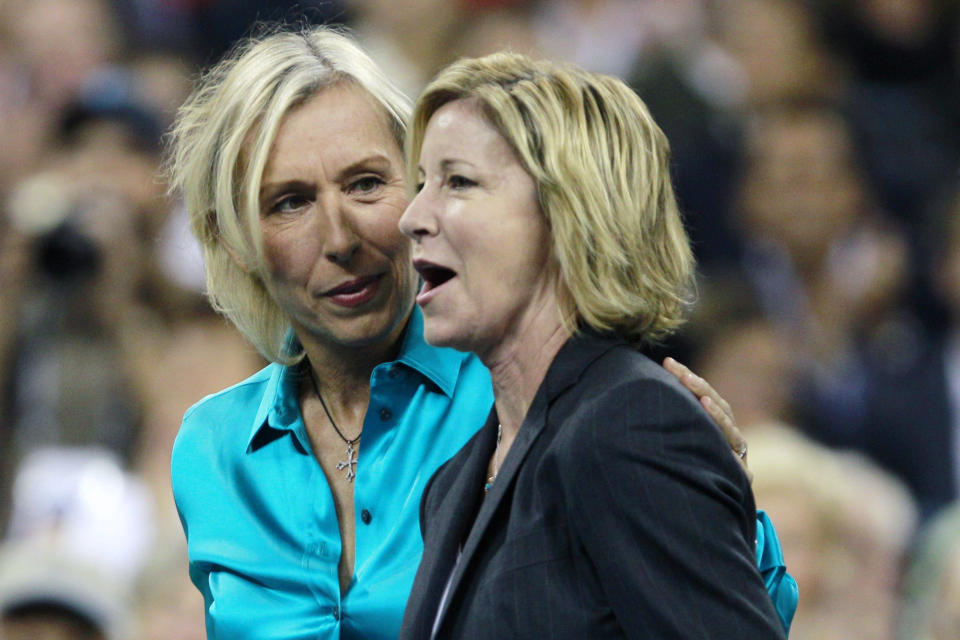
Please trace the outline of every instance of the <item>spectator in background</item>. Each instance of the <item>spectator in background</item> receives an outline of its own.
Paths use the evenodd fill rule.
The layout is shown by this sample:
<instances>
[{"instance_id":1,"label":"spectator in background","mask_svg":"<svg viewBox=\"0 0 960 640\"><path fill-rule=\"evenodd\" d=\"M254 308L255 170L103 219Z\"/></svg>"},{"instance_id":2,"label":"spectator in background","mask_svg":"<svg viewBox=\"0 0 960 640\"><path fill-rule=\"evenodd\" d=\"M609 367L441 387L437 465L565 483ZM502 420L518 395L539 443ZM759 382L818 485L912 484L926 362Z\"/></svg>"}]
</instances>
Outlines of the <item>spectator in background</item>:
<instances>
[{"instance_id":1,"label":"spectator in background","mask_svg":"<svg viewBox=\"0 0 960 640\"><path fill-rule=\"evenodd\" d=\"M154 179L158 168L155 146L152 152L146 140L155 142L160 134L148 113L129 104L97 104L97 100L111 95L107 89L87 97L64 114L63 150L49 156L43 169L19 184L7 201L8 231L18 237L24 255L14 287L20 287L21 304L9 311L16 320L16 348L4 376L10 391L9 424L21 453L38 444L103 444L128 460L137 436L140 410L129 346L165 313L172 313L173 291L156 270L152 241L166 213L162 189Z\"/></svg>"},{"instance_id":2,"label":"spectator in background","mask_svg":"<svg viewBox=\"0 0 960 640\"><path fill-rule=\"evenodd\" d=\"M131 637L127 628L129 615L124 609L122 592L107 581L97 568L39 544L28 543L20 544L6 543L0 547L0 637L4 640L126 640Z\"/></svg>"},{"instance_id":3,"label":"spectator in background","mask_svg":"<svg viewBox=\"0 0 960 640\"><path fill-rule=\"evenodd\" d=\"M883 371L873 386L868 403L869 413L860 445L885 466L904 480L915 494L925 518L959 497L960 477L960 189L956 189L929 229L930 278L937 296L947 310L944 330L930 336L915 346L915 356Z\"/></svg>"},{"instance_id":4,"label":"spectator in background","mask_svg":"<svg viewBox=\"0 0 960 640\"><path fill-rule=\"evenodd\" d=\"M790 636L792 640L892 640L897 619L901 569L917 520L915 505L904 485L861 455L836 452L806 438L789 425L755 425L750 439L755 494L777 523L785 555L790 558L790 568L802 595Z\"/></svg>"},{"instance_id":5,"label":"spectator in background","mask_svg":"<svg viewBox=\"0 0 960 640\"><path fill-rule=\"evenodd\" d=\"M246 0L239 2L232 0L138 0L134 2L113 2L114 11L136 45L149 50L174 51L204 65L209 64L223 56L237 40L249 35L257 23L282 21L299 22L303 24L343 24L353 21L352 0Z\"/></svg>"},{"instance_id":6,"label":"spectator in background","mask_svg":"<svg viewBox=\"0 0 960 640\"><path fill-rule=\"evenodd\" d=\"M902 615L898 627L897 640L954 640L960 627L960 505L956 503L942 511L932 520L919 540L906 574Z\"/></svg>"},{"instance_id":7,"label":"spectator in background","mask_svg":"<svg viewBox=\"0 0 960 640\"><path fill-rule=\"evenodd\" d=\"M123 36L109 0L7 0L0 9L0 22L10 45L9 55L24 72L31 91L39 108L57 113L75 99L92 74L119 60L124 50Z\"/></svg>"},{"instance_id":8,"label":"spectator in background","mask_svg":"<svg viewBox=\"0 0 960 640\"><path fill-rule=\"evenodd\" d=\"M715 381L716 390L736 409L738 425L748 436L764 426L773 423L795 423L793 396L798 377L797 360L775 324L757 309L750 296L750 285L741 279L732 277L727 279L711 278L706 284L685 333L685 340L696 355L693 365L706 379Z\"/></svg>"},{"instance_id":9,"label":"spectator in background","mask_svg":"<svg viewBox=\"0 0 960 640\"><path fill-rule=\"evenodd\" d=\"M960 6L953 0L853 0L849 2L818 2L822 7L819 13L826 41L843 62L848 79L843 101L863 153L865 168L877 185L882 205L902 222L913 244L919 241L922 229L916 224L933 196L949 181L954 179L960 158L960 57L957 49L960 32Z\"/></svg>"},{"instance_id":10,"label":"spectator in background","mask_svg":"<svg viewBox=\"0 0 960 640\"><path fill-rule=\"evenodd\" d=\"M350 6L356 17L355 29L357 40L366 51L383 66L385 73L405 95L416 95L436 71L448 60L460 29L470 23L460 2L445 0L410 0L400 3L389 0L350 0Z\"/></svg>"},{"instance_id":11,"label":"spectator in background","mask_svg":"<svg viewBox=\"0 0 960 640\"><path fill-rule=\"evenodd\" d=\"M744 244L741 272L751 284L759 304L798 362L798 385L795 389L799 426L828 444L847 445L858 442L864 427L867 391L878 360L900 357L901 342L887 340L891 324L897 316L900 292L905 284L908 254L903 240L876 209L856 161L849 130L839 113L818 104L783 104L764 109L751 119L745 142L745 161L738 189L738 221Z\"/></svg>"},{"instance_id":12,"label":"spectator in background","mask_svg":"<svg viewBox=\"0 0 960 640\"><path fill-rule=\"evenodd\" d=\"M26 458L17 473L10 529L0 548L0 635L6 640L15 638L53 640L126 640L134 636L131 603L127 594L150 551L152 529L151 506L141 482L133 475L123 471L115 454L96 448L49 448L36 451Z\"/></svg>"},{"instance_id":13,"label":"spectator in background","mask_svg":"<svg viewBox=\"0 0 960 640\"><path fill-rule=\"evenodd\" d=\"M156 501L160 540L181 540L180 524L170 498L169 457L179 419L198 393L210 392L255 370L262 362L231 328L215 317L202 297L202 277L183 270L193 245L187 231L175 228L159 177L159 133L189 84L177 63L161 56L141 56L125 68L117 66L94 73L62 112L57 152L48 154L36 172L18 183L3 207L4 249L0 254L0 301L6 311L0 321L0 378L3 382L2 423L4 484L12 477L20 459L36 446L97 444L111 448L128 466L143 474ZM200 356L212 365L200 368L190 359Z\"/></svg>"},{"instance_id":14,"label":"spectator in background","mask_svg":"<svg viewBox=\"0 0 960 640\"><path fill-rule=\"evenodd\" d=\"M825 39L842 64L846 81L841 102L853 129L866 172L873 181L880 203L900 224L911 249L911 261L917 265L916 282L907 294L918 315L930 326L938 322L935 287L924 275L930 272L923 220L935 197L955 181L960 162L960 5L954 0L854 0L850 2L817 2Z\"/></svg>"},{"instance_id":15,"label":"spectator in background","mask_svg":"<svg viewBox=\"0 0 960 640\"><path fill-rule=\"evenodd\" d=\"M701 267L710 273L737 263L740 235L731 223L731 207L742 138L747 119L756 109L781 101L820 100L837 92L831 59L821 47L813 16L805 3L780 0L731 0L724 2L687 1L676 3L657 3L659 13L674 16L671 20L662 17L659 31L653 30L631 71L629 81L647 101L671 142L679 197L684 210Z\"/></svg>"}]
</instances>

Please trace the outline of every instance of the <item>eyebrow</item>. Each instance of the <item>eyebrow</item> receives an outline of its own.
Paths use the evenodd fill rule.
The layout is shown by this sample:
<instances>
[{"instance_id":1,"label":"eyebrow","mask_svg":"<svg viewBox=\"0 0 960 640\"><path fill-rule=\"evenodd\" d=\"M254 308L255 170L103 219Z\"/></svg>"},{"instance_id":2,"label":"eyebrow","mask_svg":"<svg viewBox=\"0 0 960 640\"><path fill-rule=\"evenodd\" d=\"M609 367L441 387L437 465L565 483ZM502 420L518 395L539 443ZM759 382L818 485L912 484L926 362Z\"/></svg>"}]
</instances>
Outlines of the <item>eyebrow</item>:
<instances>
[{"instance_id":1,"label":"eyebrow","mask_svg":"<svg viewBox=\"0 0 960 640\"><path fill-rule=\"evenodd\" d=\"M287 181L262 184L259 193L259 201L262 206L278 195L287 191L301 191L310 188L310 182L298 179L293 179Z\"/></svg>"},{"instance_id":2,"label":"eyebrow","mask_svg":"<svg viewBox=\"0 0 960 640\"><path fill-rule=\"evenodd\" d=\"M365 157L350 164L341 169L336 176L337 182L345 178L345 177L359 172L373 165L376 169L383 170L391 165L391 159L385 154L376 153Z\"/></svg>"},{"instance_id":3,"label":"eyebrow","mask_svg":"<svg viewBox=\"0 0 960 640\"><path fill-rule=\"evenodd\" d=\"M460 164L464 164L476 169L476 164L464 159L442 159L439 166L441 172L449 171L454 165ZM422 164L418 164L418 173L422 173L425 172Z\"/></svg>"}]
</instances>

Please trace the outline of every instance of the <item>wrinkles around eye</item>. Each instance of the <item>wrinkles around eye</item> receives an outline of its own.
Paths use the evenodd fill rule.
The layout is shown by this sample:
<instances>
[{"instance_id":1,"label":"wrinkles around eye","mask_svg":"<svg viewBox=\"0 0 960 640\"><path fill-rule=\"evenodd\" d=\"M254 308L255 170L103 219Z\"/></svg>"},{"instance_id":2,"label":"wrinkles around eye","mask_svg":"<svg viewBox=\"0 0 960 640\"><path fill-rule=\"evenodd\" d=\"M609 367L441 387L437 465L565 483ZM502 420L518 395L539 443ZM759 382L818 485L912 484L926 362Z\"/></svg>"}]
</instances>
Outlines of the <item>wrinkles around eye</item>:
<instances>
[{"instance_id":1,"label":"wrinkles around eye","mask_svg":"<svg viewBox=\"0 0 960 640\"><path fill-rule=\"evenodd\" d=\"M288 195L279 198L270 205L269 209L269 213L290 213L302 209L310 204L311 200L305 196L299 195Z\"/></svg>"},{"instance_id":2,"label":"wrinkles around eye","mask_svg":"<svg viewBox=\"0 0 960 640\"><path fill-rule=\"evenodd\" d=\"M476 182L461 175L455 175L450 176L448 180L449 186L453 189L464 189L476 185Z\"/></svg>"},{"instance_id":3,"label":"wrinkles around eye","mask_svg":"<svg viewBox=\"0 0 960 640\"><path fill-rule=\"evenodd\" d=\"M361 196L366 195L371 195L377 193L386 183L384 179L378 176L364 176L349 183L347 190L350 193Z\"/></svg>"}]
</instances>

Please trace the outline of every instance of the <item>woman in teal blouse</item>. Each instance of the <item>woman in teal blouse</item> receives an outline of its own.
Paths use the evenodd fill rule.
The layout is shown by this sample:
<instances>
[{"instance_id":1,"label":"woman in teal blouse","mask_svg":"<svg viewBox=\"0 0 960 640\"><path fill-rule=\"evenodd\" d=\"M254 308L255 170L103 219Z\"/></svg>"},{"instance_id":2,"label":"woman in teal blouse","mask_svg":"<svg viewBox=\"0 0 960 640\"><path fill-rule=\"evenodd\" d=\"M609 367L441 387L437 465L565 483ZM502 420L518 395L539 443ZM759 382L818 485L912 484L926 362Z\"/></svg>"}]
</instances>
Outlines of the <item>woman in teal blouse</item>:
<instances>
[{"instance_id":1,"label":"woman in teal blouse","mask_svg":"<svg viewBox=\"0 0 960 640\"><path fill-rule=\"evenodd\" d=\"M202 400L187 412L174 448L172 470L174 494L188 541L191 579L204 596L209 638L395 638L423 547L417 522L420 496L428 478L480 428L493 402L489 374L474 355L428 346L422 338L422 318L413 306L418 277L411 264L409 244L396 225L408 202L402 148L409 103L351 40L327 28L296 33L280 32L247 42L207 73L179 113L171 138L170 177L185 199L193 231L204 249L209 299L272 364L245 381ZM786 627L796 606L795 584L784 571L775 534L765 525L757 560ZM712 388L695 378L681 377L701 395L712 396L714 418L736 433Z\"/></svg>"}]
</instances>

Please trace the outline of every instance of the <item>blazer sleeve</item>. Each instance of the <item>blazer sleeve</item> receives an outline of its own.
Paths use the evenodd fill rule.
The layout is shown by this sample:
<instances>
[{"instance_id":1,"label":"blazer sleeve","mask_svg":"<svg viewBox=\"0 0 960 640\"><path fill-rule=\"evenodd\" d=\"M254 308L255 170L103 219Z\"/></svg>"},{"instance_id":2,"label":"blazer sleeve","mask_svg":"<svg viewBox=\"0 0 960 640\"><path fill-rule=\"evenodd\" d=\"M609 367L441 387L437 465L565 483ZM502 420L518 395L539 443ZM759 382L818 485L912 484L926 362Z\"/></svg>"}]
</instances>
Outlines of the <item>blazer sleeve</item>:
<instances>
[{"instance_id":1,"label":"blazer sleeve","mask_svg":"<svg viewBox=\"0 0 960 640\"><path fill-rule=\"evenodd\" d=\"M577 423L562 474L573 536L587 555L617 619L628 637L702 639L723 637L759 640L785 637L755 562L755 507L749 483L707 415L684 390L661 380L648 378L615 385L581 403L568 417Z\"/></svg>"}]
</instances>

